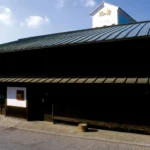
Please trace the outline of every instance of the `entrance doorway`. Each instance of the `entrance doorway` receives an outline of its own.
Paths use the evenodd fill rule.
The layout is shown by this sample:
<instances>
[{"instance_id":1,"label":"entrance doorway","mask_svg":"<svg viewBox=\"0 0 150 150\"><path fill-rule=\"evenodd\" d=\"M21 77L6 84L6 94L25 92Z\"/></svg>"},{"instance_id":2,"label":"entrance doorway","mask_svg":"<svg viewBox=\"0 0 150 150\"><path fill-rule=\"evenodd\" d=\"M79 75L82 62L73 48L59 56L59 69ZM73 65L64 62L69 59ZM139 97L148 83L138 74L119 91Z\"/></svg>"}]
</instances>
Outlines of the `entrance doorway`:
<instances>
[{"instance_id":1,"label":"entrance doorway","mask_svg":"<svg viewBox=\"0 0 150 150\"><path fill-rule=\"evenodd\" d=\"M43 107L44 121L53 121L53 105L51 101L52 101L50 95L49 97L48 93L45 93L45 95L43 99L42 98Z\"/></svg>"},{"instance_id":2,"label":"entrance doorway","mask_svg":"<svg viewBox=\"0 0 150 150\"><path fill-rule=\"evenodd\" d=\"M51 93L45 90L48 88L38 85L39 86L35 85L30 85L28 88L28 96L27 94L28 99L27 104L28 108L27 112L28 110L28 120L31 121L52 121L53 117L52 119L52 99L50 95L48 94Z\"/></svg>"}]
</instances>

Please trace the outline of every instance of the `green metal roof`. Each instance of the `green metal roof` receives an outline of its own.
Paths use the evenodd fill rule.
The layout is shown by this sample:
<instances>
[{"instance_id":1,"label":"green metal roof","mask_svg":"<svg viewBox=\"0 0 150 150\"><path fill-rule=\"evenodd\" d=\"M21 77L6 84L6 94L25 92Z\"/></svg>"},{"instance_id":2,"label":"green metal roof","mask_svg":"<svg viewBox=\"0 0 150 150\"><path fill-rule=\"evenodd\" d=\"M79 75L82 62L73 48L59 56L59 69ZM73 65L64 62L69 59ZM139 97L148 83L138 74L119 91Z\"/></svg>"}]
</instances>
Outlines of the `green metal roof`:
<instances>
[{"instance_id":1,"label":"green metal roof","mask_svg":"<svg viewBox=\"0 0 150 150\"><path fill-rule=\"evenodd\" d=\"M145 21L147 22L139 22L131 24L118 25L100 28L81 30L69 32L60 33L33 37L22 39L10 43L2 44L0 46L0 53L28 50L55 47L70 45L77 45L81 44L94 43L119 40L124 40L132 38L149 37L150 35L150 21Z\"/></svg>"}]
</instances>

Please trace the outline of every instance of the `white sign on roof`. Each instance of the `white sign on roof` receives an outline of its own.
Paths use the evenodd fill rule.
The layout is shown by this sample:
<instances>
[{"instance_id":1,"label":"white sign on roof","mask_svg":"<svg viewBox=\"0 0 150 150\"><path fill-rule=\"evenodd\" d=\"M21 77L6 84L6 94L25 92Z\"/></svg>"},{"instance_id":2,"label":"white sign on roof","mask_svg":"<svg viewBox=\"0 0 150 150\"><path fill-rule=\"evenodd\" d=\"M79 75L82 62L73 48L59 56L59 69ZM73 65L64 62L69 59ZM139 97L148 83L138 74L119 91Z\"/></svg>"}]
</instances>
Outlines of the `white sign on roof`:
<instances>
[{"instance_id":1,"label":"white sign on roof","mask_svg":"<svg viewBox=\"0 0 150 150\"><path fill-rule=\"evenodd\" d=\"M103 3L96 8L90 15L92 16L92 24L93 28L107 26L122 24L131 23L136 21L133 19L126 13L120 8L116 6L103 2Z\"/></svg>"}]
</instances>

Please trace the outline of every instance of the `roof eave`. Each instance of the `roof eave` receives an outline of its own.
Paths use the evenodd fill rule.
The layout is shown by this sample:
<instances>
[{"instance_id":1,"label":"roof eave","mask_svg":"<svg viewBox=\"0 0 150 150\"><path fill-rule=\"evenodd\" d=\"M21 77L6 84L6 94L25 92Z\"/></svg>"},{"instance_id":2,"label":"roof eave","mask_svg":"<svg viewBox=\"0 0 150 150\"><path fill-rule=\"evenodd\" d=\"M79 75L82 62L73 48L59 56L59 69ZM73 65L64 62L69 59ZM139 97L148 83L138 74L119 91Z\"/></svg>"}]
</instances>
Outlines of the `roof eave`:
<instances>
[{"instance_id":1,"label":"roof eave","mask_svg":"<svg viewBox=\"0 0 150 150\"><path fill-rule=\"evenodd\" d=\"M110 40L98 41L86 42L78 44L78 43L69 44L61 45L50 46L46 46L42 48L37 47L25 49L23 50L14 50L10 51L0 52L0 54L8 53L19 52L23 52L33 50L39 50L43 49L56 48L66 47L67 45L67 47L70 46L78 46L83 45L87 44L85 45L89 44L93 44L108 43L115 42L124 41L135 40L144 39L148 38L146 39L150 39L150 35L148 36L144 36L136 37L132 37L124 39L114 39Z\"/></svg>"},{"instance_id":2,"label":"roof eave","mask_svg":"<svg viewBox=\"0 0 150 150\"><path fill-rule=\"evenodd\" d=\"M90 16L93 16L94 15L96 10L100 8L100 6L104 4L104 0L101 4L96 7L97 8L93 10L90 14Z\"/></svg>"},{"instance_id":3,"label":"roof eave","mask_svg":"<svg viewBox=\"0 0 150 150\"><path fill-rule=\"evenodd\" d=\"M90 14L90 16L94 16L97 12L98 10L99 12L99 9L101 6L102 5L105 3L110 5L114 7L116 7L116 9L119 9L119 7L105 2L104 1L98 6L97 7L94 11L93 10Z\"/></svg>"},{"instance_id":4,"label":"roof eave","mask_svg":"<svg viewBox=\"0 0 150 150\"><path fill-rule=\"evenodd\" d=\"M138 22L136 20L132 18L129 14L125 12L122 8L118 7L118 11L119 10L125 14L135 22Z\"/></svg>"}]
</instances>

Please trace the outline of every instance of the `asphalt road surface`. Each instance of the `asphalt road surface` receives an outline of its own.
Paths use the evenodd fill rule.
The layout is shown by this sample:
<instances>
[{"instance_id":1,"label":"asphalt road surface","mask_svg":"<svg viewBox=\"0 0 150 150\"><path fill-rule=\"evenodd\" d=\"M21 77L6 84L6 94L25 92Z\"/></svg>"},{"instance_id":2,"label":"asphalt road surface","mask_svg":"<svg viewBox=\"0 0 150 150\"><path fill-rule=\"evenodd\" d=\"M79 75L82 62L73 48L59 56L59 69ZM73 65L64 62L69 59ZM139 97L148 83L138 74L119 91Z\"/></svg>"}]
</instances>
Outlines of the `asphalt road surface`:
<instances>
[{"instance_id":1,"label":"asphalt road surface","mask_svg":"<svg viewBox=\"0 0 150 150\"><path fill-rule=\"evenodd\" d=\"M22 130L17 129L13 128L8 128L0 127L0 150L131 150L129 149L136 150L150 150L150 147L137 145L132 144L128 144L117 142L111 142L98 140L94 140L79 138L63 136L56 135L44 133L35 132Z\"/></svg>"}]
</instances>

